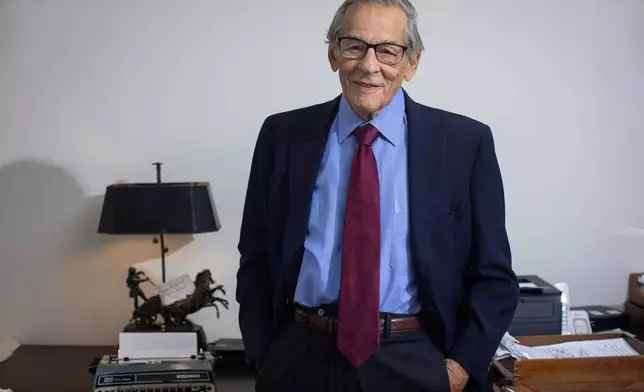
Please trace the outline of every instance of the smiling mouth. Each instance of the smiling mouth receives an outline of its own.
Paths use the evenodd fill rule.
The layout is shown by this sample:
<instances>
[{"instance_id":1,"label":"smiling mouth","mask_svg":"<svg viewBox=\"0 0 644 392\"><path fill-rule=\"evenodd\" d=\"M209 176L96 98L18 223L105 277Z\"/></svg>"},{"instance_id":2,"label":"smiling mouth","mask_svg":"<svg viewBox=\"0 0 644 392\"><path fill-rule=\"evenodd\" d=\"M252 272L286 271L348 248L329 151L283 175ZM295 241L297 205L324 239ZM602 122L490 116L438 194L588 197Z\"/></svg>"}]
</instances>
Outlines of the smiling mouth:
<instances>
[{"instance_id":1,"label":"smiling mouth","mask_svg":"<svg viewBox=\"0 0 644 392\"><path fill-rule=\"evenodd\" d=\"M371 84L364 83L360 82L353 82L360 87L365 88L375 88L379 87L379 86Z\"/></svg>"}]
</instances>

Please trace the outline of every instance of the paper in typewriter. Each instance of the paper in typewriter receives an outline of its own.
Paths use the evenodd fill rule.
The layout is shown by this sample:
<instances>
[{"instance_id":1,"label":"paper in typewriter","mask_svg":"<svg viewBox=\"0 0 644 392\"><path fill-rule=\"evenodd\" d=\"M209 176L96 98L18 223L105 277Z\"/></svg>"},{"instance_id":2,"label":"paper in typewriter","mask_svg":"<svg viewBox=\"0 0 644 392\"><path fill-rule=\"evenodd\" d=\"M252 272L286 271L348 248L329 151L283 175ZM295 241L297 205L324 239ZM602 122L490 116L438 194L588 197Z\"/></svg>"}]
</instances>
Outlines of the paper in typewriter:
<instances>
[{"instance_id":1,"label":"paper in typewriter","mask_svg":"<svg viewBox=\"0 0 644 392\"><path fill-rule=\"evenodd\" d=\"M119 343L118 358L128 358L133 361L138 360L165 359L187 358L198 353L198 347L196 334L192 332L180 333L182 332L121 332L119 336Z\"/></svg>"}]
</instances>

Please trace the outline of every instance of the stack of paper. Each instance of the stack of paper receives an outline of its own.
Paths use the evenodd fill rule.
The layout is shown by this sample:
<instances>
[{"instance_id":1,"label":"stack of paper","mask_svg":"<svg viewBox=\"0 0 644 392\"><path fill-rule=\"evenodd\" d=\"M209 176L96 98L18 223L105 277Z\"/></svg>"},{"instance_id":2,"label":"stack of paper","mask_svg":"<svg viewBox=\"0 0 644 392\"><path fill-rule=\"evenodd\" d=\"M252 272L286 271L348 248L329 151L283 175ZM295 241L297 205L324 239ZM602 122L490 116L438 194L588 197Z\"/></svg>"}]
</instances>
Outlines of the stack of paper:
<instances>
[{"instance_id":1,"label":"stack of paper","mask_svg":"<svg viewBox=\"0 0 644 392\"><path fill-rule=\"evenodd\" d=\"M500 345L496 352L495 359L500 359L510 357L518 359L544 359L567 358L602 357L633 356L641 355L636 351L622 338L605 339L568 342L558 344L539 346L525 346L518 343L519 342L507 333L502 340Z\"/></svg>"},{"instance_id":2,"label":"stack of paper","mask_svg":"<svg viewBox=\"0 0 644 392\"><path fill-rule=\"evenodd\" d=\"M522 352L517 351L518 348L523 346L518 344L518 341L506 332L501 341L500 345L497 350L495 354L494 359L501 359L509 357L520 358L523 356Z\"/></svg>"}]
</instances>

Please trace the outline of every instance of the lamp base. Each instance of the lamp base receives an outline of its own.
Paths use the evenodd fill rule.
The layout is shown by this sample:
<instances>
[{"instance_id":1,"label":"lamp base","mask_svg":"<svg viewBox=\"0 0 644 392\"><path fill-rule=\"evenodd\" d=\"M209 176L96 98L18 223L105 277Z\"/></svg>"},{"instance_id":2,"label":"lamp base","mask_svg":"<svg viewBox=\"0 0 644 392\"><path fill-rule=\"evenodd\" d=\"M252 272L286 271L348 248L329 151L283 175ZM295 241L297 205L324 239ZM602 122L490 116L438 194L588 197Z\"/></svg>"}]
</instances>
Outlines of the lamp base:
<instances>
[{"instance_id":1,"label":"lamp base","mask_svg":"<svg viewBox=\"0 0 644 392\"><path fill-rule=\"evenodd\" d=\"M133 323L129 323L124 327L123 332L163 332L162 325L156 324L151 324L139 323L141 324Z\"/></svg>"}]
</instances>

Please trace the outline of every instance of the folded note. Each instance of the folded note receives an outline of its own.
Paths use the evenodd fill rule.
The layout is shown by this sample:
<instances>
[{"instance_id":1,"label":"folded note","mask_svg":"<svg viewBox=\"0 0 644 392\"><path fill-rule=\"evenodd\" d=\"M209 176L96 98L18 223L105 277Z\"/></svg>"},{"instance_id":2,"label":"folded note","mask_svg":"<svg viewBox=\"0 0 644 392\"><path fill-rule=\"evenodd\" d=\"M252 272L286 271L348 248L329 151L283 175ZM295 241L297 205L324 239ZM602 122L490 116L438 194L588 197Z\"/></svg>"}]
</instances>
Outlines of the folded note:
<instances>
[{"instance_id":1,"label":"folded note","mask_svg":"<svg viewBox=\"0 0 644 392\"><path fill-rule=\"evenodd\" d=\"M164 283L156 288L163 305L166 306L171 304L177 301L182 300L193 294L195 287L193 282L188 275L181 275Z\"/></svg>"}]
</instances>

